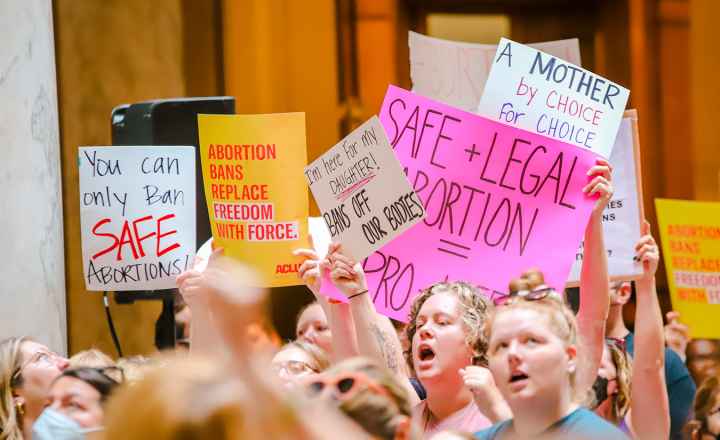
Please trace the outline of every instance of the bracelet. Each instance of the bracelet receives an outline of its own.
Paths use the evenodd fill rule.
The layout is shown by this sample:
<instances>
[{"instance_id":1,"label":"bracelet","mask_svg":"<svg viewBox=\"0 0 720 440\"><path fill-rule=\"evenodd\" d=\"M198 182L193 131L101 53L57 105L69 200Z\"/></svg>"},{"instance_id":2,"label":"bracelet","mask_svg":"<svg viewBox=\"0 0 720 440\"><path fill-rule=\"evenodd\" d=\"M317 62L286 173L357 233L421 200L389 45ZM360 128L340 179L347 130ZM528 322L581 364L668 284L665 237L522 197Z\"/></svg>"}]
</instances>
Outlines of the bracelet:
<instances>
[{"instance_id":1,"label":"bracelet","mask_svg":"<svg viewBox=\"0 0 720 440\"><path fill-rule=\"evenodd\" d=\"M348 296L348 298L349 300L355 297L362 295L369 292L368 291L367 289L365 290L364 290L355 294Z\"/></svg>"}]
</instances>

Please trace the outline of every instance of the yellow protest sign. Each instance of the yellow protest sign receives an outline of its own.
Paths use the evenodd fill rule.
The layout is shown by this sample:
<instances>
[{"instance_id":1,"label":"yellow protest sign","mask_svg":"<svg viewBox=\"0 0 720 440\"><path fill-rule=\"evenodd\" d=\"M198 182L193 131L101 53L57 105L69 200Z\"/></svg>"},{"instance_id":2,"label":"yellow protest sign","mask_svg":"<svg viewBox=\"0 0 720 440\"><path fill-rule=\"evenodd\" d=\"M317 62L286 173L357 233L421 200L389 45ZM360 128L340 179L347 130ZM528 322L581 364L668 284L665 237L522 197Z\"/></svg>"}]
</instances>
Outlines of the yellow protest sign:
<instances>
[{"instance_id":1,"label":"yellow protest sign","mask_svg":"<svg viewBox=\"0 0 720 440\"><path fill-rule=\"evenodd\" d=\"M204 188L215 246L223 247L226 254L255 268L263 278L265 287L277 287L301 284L297 274L301 259L292 255L292 249L309 246L307 229L308 197L303 171L306 161L305 116L303 112L259 115L198 115L198 125Z\"/></svg>"},{"instance_id":2,"label":"yellow protest sign","mask_svg":"<svg viewBox=\"0 0 720 440\"><path fill-rule=\"evenodd\" d=\"M662 199L655 200L660 230L661 240L673 308L680 313L682 321L690 326L692 338L720 338L720 248L720 203Z\"/></svg>"}]
</instances>

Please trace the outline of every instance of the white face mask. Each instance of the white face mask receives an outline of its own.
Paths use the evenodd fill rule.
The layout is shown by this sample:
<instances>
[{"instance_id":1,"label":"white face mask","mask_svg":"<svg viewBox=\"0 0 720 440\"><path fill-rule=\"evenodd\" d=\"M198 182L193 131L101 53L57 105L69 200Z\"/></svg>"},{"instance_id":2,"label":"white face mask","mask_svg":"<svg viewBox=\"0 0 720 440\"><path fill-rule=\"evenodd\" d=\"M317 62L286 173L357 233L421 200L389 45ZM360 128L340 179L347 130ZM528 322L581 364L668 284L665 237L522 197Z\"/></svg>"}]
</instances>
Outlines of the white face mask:
<instances>
[{"instance_id":1,"label":"white face mask","mask_svg":"<svg viewBox=\"0 0 720 440\"><path fill-rule=\"evenodd\" d=\"M104 428L82 428L77 422L61 413L51 408L46 408L33 425L32 430L32 440L81 440L85 439L85 434L91 432L100 431Z\"/></svg>"}]
</instances>

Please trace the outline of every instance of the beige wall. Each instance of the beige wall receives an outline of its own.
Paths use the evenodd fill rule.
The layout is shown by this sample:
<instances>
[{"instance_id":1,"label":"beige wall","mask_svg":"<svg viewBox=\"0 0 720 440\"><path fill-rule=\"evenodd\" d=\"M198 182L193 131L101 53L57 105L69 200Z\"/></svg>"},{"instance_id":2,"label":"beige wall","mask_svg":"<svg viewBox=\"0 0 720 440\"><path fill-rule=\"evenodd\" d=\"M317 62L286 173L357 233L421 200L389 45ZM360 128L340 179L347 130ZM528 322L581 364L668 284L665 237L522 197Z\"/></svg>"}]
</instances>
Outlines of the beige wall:
<instances>
[{"instance_id":1,"label":"beige wall","mask_svg":"<svg viewBox=\"0 0 720 440\"><path fill-rule=\"evenodd\" d=\"M300 111L306 113L308 157L311 161L339 140L339 121L341 113L338 100L337 47L334 0L223 0L223 13L225 89L227 95L237 96L236 113L262 113Z\"/></svg>"}]
</instances>

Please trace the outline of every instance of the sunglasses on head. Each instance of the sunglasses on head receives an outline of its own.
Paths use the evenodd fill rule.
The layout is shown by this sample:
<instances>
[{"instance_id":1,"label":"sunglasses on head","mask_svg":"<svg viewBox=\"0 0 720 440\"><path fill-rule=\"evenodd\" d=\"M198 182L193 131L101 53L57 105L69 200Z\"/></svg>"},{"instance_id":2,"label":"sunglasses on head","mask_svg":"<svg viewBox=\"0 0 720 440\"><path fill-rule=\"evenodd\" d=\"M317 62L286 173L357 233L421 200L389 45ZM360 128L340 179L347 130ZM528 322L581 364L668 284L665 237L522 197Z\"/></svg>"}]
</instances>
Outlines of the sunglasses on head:
<instances>
[{"instance_id":1,"label":"sunglasses on head","mask_svg":"<svg viewBox=\"0 0 720 440\"><path fill-rule=\"evenodd\" d=\"M307 387L311 396L318 396L322 394L327 390L332 390L335 397L341 400L348 399L362 389L368 389L374 393L388 397L390 396L387 390L365 375L361 373L344 373L337 376L329 378L325 377L317 377L308 383Z\"/></svg>"},{"instance_id":2,"label":"sunglasses on head","mask_svg":"<svg viewBox=\"0 0 720 440\"><path fill-rule=\"evenodd\" d=\"M555 291L555 289L548 286L542 285L537 288L530 290L521 290L502 296L494 297L493 301L496 306L508 305L513 303L520 299L528 301L537 301L549 297L561 300L562 299L559 293Z\"/></svg>"}]
</instances>

